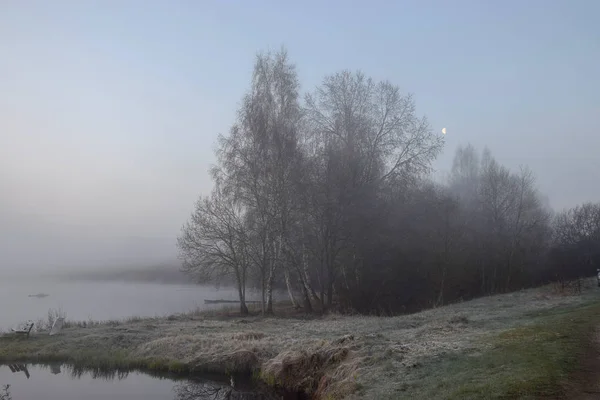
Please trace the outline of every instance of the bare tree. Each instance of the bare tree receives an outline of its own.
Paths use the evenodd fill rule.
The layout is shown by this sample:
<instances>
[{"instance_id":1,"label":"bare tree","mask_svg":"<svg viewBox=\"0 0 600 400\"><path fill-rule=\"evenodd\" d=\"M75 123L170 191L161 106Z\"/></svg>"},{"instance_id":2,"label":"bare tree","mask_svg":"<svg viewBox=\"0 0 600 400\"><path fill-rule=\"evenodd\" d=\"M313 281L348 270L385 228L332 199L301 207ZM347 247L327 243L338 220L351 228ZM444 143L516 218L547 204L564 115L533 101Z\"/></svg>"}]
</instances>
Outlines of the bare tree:
<instances>
[{"instance_id":1,"label":"bare tree","mask_svg":"<svg viewBox=\"0 0 600 400\"><path fill-rule=\"evenodd\" d=\"M453 161L451 173L448 184L450 191L464 203L468 203L472 206L476 206L478 200L479 189L481 177L481 168L480 157L477 151L471 144L464 147L460 145L456 151Z\"/></svg>"},{"instance_id":2,"label":"bare tree","mask_svg":"<svg viewBox=\"0 0 600 400\"><path fill-rule=\"evenodd\" d=\"M189 221L184 226L178 239L178 243L184 271L194 277L200 282L204 282L225 277L233 277L237 287L240 303L240 312L244 315L248 314L248 309L245 301L247 274L250 262L249 251L249 242L246 230L244 206L239 203L231 194L226 193L217 185L210 197L199 199Z\"/></svg>"}]
</instances>

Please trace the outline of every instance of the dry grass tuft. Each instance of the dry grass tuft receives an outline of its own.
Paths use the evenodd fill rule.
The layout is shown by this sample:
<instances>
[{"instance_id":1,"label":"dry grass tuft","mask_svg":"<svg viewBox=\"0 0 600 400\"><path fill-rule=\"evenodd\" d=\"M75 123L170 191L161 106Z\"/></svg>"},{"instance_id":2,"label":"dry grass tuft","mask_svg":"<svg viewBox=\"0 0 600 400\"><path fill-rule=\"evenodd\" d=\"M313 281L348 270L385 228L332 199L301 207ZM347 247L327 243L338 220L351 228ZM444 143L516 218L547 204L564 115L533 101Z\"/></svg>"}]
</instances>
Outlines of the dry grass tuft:
<instances>
[{"instance_id":1,"label":"dry grass tuft","mask_svg":"<svg viewBox=\"0 0 600 400\"><path fill-rule=\"evenodd\" d=\"M327 392L333 374L337 374L338 381L345 380L346 376L340 376L341 373L337 369L340 364L347 359L350 353L350 348L333 344L323 345L310 350L290 351L284 351L266 363L262 368L261 375L270 384L308 393L320 393L317 398Z\"/></svg>"},{"instance_id":2,"label":"dry grass tuft","mask_svg":"<svg viewBox=\"0 0 600 400\"><path fill-rule=\"evenodd\" d=\"M260 361L258 355L254 352L250 350L238 350L233 352L224 354L216 355L211 358L203 357L193 361L194 368L191 370L197 372L204 372L228 374L232 373L251 374L260 368Z\"/></svg>"},{"instance_id":3,"label":"dry grass tuft","mask_svg":"<svg viewBox=\"0 0 600 400\"><path fill-rule=\"evenodd\" d=\"M253 340L257 340L261 339L265 337L265 333L252 331L250 332L241 332L233 334L232 337L235 340L246 341Z\"/></svg>"},{"instance_id":4,"label":"dry grass tuft","mask_svg":"<svg viewBox=\"0 0 600 400\"><path fill-rule=\"evenodd\" d=\"M47 319L38 319L34 324L34 328L36 332L49 332L51 329L55 321L59 318L66 318L67 316L65 312L61 308L57 309L48 309Z\"/></svg>"}]
</instances>

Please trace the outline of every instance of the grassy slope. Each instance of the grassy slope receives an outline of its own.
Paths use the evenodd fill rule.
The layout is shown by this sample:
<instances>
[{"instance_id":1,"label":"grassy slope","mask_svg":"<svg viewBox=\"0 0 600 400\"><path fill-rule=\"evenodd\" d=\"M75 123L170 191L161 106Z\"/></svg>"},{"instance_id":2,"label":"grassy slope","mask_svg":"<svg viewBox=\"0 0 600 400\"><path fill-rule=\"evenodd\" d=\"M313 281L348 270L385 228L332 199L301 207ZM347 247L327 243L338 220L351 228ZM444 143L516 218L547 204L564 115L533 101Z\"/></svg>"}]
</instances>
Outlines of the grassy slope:
<instances>
[{"instance_id":1,"label":"grassy slope","mask_svg":"<svg viewBox=\"0 0 600 400\"><path fill-rule=\"evenodd\" d=\"M600 322L600 305L590 304L549 311L532 317L530 323L494 334L484 340L490 347L488 350L472 354L466 353L451 354L437 359L429 359L425 361L422 369L408 378L414 385L409 392L418 398L477 399L517 398L522 399L555 398L565 399L570 393L570 387L579 385L571 380L577 376L595 328Z\"/></svg>"},{"instance_id":2,"label":"grassy slope","mask_svg":"<svg viewBox=\"0 0 600 400\"><path fill-rule=\"evenodd\" d=\"M216 319L207 314L183 315L166 318L139 319L66 329L60 336L33 335L28 339L7 335L0 338L0 361L67 361L90 367L125 368L134 367L183 373L206 371L222 372L249 371L258 373L265 382L317 392L325 398L404 398L455 399L562 397L566 378L577 372L581 355L588 343L588 335L596 324L600 323L600 292L590 281L581 296L561 296L553 294L551 288L542 288L480 299L411 315L391 318L336 316L305 320L290 318L284 319L253 317Z\"/></svg>"}]
</instances>

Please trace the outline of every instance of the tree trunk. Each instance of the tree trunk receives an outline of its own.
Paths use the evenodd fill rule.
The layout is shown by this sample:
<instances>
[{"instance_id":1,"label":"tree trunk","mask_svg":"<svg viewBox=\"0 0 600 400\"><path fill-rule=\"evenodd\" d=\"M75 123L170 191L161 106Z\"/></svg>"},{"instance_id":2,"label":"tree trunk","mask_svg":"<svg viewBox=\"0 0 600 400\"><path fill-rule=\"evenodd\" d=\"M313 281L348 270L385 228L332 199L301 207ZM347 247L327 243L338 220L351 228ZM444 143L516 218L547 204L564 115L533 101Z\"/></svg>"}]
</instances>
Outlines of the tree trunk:
<instances>
[{"instance_id":1,"label":"tree trunk","mask_svg":"<svg viewBox=\"0 0 600 400\"><path fill-rule=\"evenodd\" d=\"M294 296L291 283L290 278L289 270L286 268L284 268L284 276L286 285L290 299L294 308L296 309L300 308Z\"/></svg>"},{"instance_id":2,"label":"tree trunk","mask_svg":"<svg viewBox=\"0 0 600 400\"><path fill-rule=\"evenodd\" d=\"M264 274L261 274L261 310L262 314L265 314L266 310L266 292L265 279Z\"/></svg>"},{"instance_id":3,"label":"tree trunk","mask_svg":"<svg viewBox=\"0 0 600 400\"><path fill-rule=\"evenodd\" d=\"M260 267L261 290L261 310L262 314L266 314L266 283L267 279L265 271L266 267L265 262L265 258L263 254L262 260L262 264Z\"/></svg>"},{"instance_id":4,"label":"tree trunk","mask_svg":"<svg viewBox=\"0 0 600 400\"><path fill-rule=\"evenodd\" d=\"M247 316L249 313L249 311L245 302L245 300L244 300L240 302L240 312L242 316Z\"/></svg>"},{"instance_id":5,"label":"tree trunk","mask_svg":"<svg viewBox=\"0 0 600 400\"><path fill-rule=\"evenodd\" d=\"M335 273L334 258L331 251L328 259L327 272L327 308L331 308L333 301L333 295L334 281Z\"/></svg>"},{"instance_id":6,"label":"tree trunk","mask_svg":"<svg viewBox=\"0 0 600 400\"><path fill-rule=\"evenodd\" d=\"M304 267L305 258L303 253L302 261L302 265L294 264L294 267L296 271L299 283L301 288L303 300L303 305L305 312L312 313L312 305L310 300L310 296L311 290L308 283L305 279L305 275L303 270L305 266Z\"/></svg>"},{"instance_id":7,"label":"tree trunk","mask_svg":"<svg viewBox=\"0 0 600 400\"><path fill-rule=\"evenodd\" d=\"M307 285L302 278L301 276L300 278L301 284L303 297L304 311L308 313L312 313L313 309L312 310L312 305L310 299L310 294Z\"/></svg>"},{"instance_id":8,"label":"tree trunk","mask_svg":"<svg viewBox=\"0 0 600 400\"><path fill-rule=\"evenodd\" d=\"M310 293L310 294L316 302L320 303L320 301L321 301L314 288L311 284L310 282L310 278L308 270L308 263L304 261L303 262L303 266L304 280L306 287L306 288Z\"/></svg>"},{"instance_id":9,"label":"tree trunk","mask_svg":"<svg viewBox=\"0 0 600 400\"><path fill-rule=\"evenodd\" d=\"M328 282L327 301L327 308L329 308L332 306L333 294L333 279L329 277Z\"/></svg>"},{"instance_id":10,"label":"tree trunk","mask_svg":"<svg viewBox=\"0 0 600 400\"><path fill-rule=\"evenodd\" d=\"M274 278L274 268L275 267L271 266L269 276L269 278L267 282L267 304L265 313L268 314L273 314L273 297L272 297Z\"/></svg>"},{"instance_id":11,"label":"tree trunk","mask_svg":"<svg viewBox=\"0 0 600 400\"><path fill-rule=\"evenodd\" d=\"M269 276L267 284L267 305L266 314L273 314L273 287L275 275L275 271L276 265L280 262L280 258L282 242L282 238L283 237L279 236L275 244L275 250L273 255L273 259L269 262Z\"/></svg>"},{"instance_id":12,"label":"tree trunk","mask_svg":"<svg viewBox=\"0 0 600 400\"><path fill-rule=\"evenodd\" d=\"M249 314L249 311L245 302L245 291L243 287L242 286L241 282L238 282L238 291L240 303L240 311L241 315L245 316Z\"/></svg>"},{"instance_id":13,"label":"tree trunk","mask_svg":"<svg viewBox=\"0 0 600 400\"><path fill-rule=\"evenodd\" d=\"M445 282L446 274L446 267L444 266L441 279L440 288L439 294L437 299L436 306L442 306L444 301L443 299Z\"/></svg>"},{"instance_id":14,"label":"tree trunk","mask_svg":"<svg viewBox=\"0 0 600 400\"><path fill-rule=\"evenodd\" d=\"M267 289L267 304L265 314L273 314L273 306L272 291L272 287L270 284Z\"/></svg>"},{"instance_id":15,"label":"tree trunk","mask_svg":"<svg viewBox=\"0 0 600 400\"><path fill-rule=\"evenodd\" d=\"M510 290L512 262L512 258L513 252L511 249L511 252L508 258L507 265L507 276L505 286L505 292L509 292Z\"/></svg>"},{"instance_id":16,"label":"tree trunk","mask_svg":"<svg viewBox=\"0 0 600 400\"><path fill-rule=\"evenodd\" d=\"M486 293L486 280L485 269L485 265L480 259L479 261L481 268L481 279L482 277L481 284L481 295L485 295Z\"/></svg>"},{"instance_id":17,"label":"tree trunk","mask_svg":"<svg viewBox=\"0 0 600 400\"><path fill-rule=\"evenodd\" d=\"M349 285L347 276L346 267L342 267L341 269L343 280L344 285L346 290L349 291L351 290ZM356 269L356 265L353 265L354 269Z\"/></svg>"}]
</instances>

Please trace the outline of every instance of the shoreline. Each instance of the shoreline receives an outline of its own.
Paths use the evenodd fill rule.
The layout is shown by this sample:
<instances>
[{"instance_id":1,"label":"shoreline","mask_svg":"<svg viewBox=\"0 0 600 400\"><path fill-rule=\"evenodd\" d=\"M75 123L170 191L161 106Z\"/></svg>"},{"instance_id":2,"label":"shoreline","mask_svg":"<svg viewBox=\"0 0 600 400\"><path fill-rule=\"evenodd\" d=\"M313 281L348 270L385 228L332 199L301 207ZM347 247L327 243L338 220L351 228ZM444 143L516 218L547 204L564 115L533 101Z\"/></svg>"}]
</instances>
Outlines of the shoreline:
<instances>
[{"instance_id":1,"label":"shoreline","mask_svg":"<svg viewBox=\"0 0 600 400\"><path fill-rule=\"evenodd\" d=\"M509 392L524 385L522 371L514 376L505 370L500 381L482 383L477 374L487 374L491 360L483 367L478 364L492 355L498 359L497 348L520 355L525 353L518 346L531 338L528 348L536 346L563 346L563 342L539 342L540 332L570 328L573 324L560 324L561 319L582 319L575 327L583 332L590 324L598 322L600 291L596 290L593 280L587 280L582 295L555 294L550 286L483 298L398 317L347 316L334 314L306 317L281 309L282 317L240 316L230 310L220 312L215 310L155 318L137 318L99 323L71 323L57 336L34 332L28 339L4 333L0 338L0 362L61 362L84 368L168 373L182 377L209 374L242 374L252 376L268 386L313 395L317 398L410 398L441 398L440 381L458 398L465 398L483 388ZM535 382L547 385L543 378L547 371L546 359L523 359L522 368L529 368L531 391ZM579 338L570 346L578 346L581 338L577 332L564 333L566 337ZM557 357L566 357L566 353L552 352ZM463 376L464 369L471 371L471 376ZM548 357L547 352L534 357Z\"/></svg>"}]
</instances>

